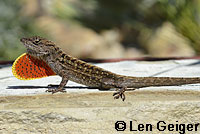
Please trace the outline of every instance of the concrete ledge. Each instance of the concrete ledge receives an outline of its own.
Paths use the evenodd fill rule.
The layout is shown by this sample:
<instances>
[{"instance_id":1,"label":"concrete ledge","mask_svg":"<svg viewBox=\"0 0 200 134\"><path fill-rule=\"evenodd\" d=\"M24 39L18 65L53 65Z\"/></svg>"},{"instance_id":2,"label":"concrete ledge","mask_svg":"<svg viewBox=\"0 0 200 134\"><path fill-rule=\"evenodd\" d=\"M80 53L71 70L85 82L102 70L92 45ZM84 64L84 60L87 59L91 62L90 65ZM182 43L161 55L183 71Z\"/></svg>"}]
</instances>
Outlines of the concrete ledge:
<instances>
[{"instance_id":1,"label":"concrete ledge","mask_svg":"<svg viewBox=\"0 0 200 134\"><path fill-rule=\"evenodd\" d=\"M75 134L81 133L88 134L92 133L96 134L107 133L154 133L177 133L181 132L181 127L176 131L167 131L160 132L156 129L158 121L164 121L168 124L195 124L200 123L200 85L196 84L168 87L152 87L144 88L134 91L130 91L126 92L126 98L125 102L118 100L113 100L112 95L113 91L100 91L96 89L89 89L85 88L81 89L71 88L67 88L68 93L64 94L60 93L52 95L44 92L47 88L47 84L59 84L61 79L57 76L41 79L29 81L24 81L18 80L12 76L11 69L10 67L0 69L0 95L0 133L15 133L19 134L30 133L38 134L43 133L55 133L59 134L68 133ZM99 64L97 65L120 74L136 76L153 76L196 77L200 76L199 67L200 69L199 61L193 60L183 60L181 61L149 62L124 62L104 64ZM142 131L130 132L130 120L132 123L132 129L136 130L139 124L151 124L153 128L151 132ZM122 121L126 122L126 130L121 132L116 131L115 124L118 121ZM198 126L196 131L194 130L186 133L200 133L200 127ZM82 86L70 81L69 86Z\"/></svg>"}]
</instances>

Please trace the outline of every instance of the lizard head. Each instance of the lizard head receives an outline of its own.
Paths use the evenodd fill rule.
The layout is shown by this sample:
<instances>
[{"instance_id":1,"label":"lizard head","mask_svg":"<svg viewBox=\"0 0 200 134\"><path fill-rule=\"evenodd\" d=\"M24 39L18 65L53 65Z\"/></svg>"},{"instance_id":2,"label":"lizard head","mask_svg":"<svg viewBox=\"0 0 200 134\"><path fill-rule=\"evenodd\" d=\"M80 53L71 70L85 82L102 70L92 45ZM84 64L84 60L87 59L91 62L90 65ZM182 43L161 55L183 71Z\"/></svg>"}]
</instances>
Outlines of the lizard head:
<instances>
[{"instance_id":1,"label":"lizard head","mask_svg":"<svg viewBox=\"0 0 200 134\"><path fill-rule=\"evenodd\" d=\"M23 43L27 50L28 54L37 58L41 58L46 55L48 55L52 53L55 53L55 48L56 48L54 43L53 42L41 37L37 36L32 36L34 37L26 38L22 38L19 40Z\"/></svg>"}]
</instances>

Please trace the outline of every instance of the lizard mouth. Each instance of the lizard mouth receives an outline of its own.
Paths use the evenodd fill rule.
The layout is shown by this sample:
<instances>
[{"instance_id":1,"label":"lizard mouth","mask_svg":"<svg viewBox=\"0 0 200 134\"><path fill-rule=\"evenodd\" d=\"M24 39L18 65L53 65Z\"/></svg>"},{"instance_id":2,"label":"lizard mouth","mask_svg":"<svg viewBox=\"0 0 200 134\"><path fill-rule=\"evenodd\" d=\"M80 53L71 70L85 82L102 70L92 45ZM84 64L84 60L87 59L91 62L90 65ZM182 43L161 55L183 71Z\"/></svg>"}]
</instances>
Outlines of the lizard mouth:
<instances>
[{"instance_id":1,"label":"lizard mouth","mask_svg":"<svg viewBox=\"0 0 200 134\"><path fill-rule=\"evenodd\" d=\"M38 48L28 39L26 38L21 38L20 40L27 49L27 51L33 50Z\"/></svg>"},{"instance_id":2,"label":"lizard mouth","mask_svg":"<svg viewBox=\"0 0 200 134\"><path fill-rule=\"evenodd\" d=\"M35 45L32 43L32 41L26 38L21 38L20 40L26 48L27 49L27 53L33 56L37 56L35 55L35 51L38 51L39 54L39 48Z\"/></svg>"},{"instance_id":3,"label":"lizard mouth","mask_svg":"<svg viewBox=\"0 0 200 134\"><path fill-rule=\"evenodd\" d=\"M43 49L39 46L33 43L33 41L28 38L21 38L20 40L26 48L27 49L27 53L30 55L35 57L36 58L41 58L44 53L43 54Z\"/></svg>"}]
</instances>

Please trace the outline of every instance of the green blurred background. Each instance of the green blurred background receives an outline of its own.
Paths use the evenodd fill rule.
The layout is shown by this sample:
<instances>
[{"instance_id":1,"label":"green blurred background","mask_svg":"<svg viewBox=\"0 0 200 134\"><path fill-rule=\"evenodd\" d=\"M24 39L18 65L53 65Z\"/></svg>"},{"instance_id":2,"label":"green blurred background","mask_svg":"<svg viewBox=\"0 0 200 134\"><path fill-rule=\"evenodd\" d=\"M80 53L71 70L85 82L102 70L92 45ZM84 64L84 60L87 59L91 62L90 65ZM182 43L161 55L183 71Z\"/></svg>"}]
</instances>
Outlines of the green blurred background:
<instances>
[{"instance_id":1,"label":"green blurred background","mask_svg":"<svg viewBox=\"0 0 200 134\"><path fill-rule=\"evenodd\" d=\"M35 35L39 35L51 39L65 51L74 56L84 58L116 58L150 56L160 57L181 56L192 56L200 54L200 0L0 0L0 60L13 60L27 50L24 47L18 40L22 37L27 37Z\"/></svg>"}]
</instances>

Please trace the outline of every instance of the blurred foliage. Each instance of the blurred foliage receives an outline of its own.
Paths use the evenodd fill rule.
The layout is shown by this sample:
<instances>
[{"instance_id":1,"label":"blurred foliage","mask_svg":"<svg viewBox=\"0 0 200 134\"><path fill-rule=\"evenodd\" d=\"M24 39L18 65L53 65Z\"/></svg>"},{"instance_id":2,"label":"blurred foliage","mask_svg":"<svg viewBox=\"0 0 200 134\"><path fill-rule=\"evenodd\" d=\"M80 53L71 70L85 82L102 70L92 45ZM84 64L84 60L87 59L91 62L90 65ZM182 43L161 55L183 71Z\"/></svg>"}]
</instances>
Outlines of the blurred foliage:
<instances>
[{"instance_id":1,"label":"blurred foliage","mask_svg":"<svg viewBox=\"0 0 200 134\"><path fill-rule=\"evenodd\" d=\"M1 0L0 3L0 60L13 60L18 56L24 51L25 53L25 49L24 46L20 43L19 39L24 36L28 36L33 34L39 31L36 27L32 26L31 23L33 19L34 18L28 18L21 15L20 10L22 6L22 4L18 1L20 0Z\"/></svg>"},{"instance_id":2,"label":"blurred foliage","mask_svg":"<svg viewBox=\"0 0 200 134\"><path fill-rule=\"evenodd\" d=\"M122 43L126 46L132 46L141 48L143 41L165 22L168 21L175 25L176 28L179 32L190 40L191 44L198 54L200 54L200 29L199 25L200 19L200 0L131 0L60 0L37 0L43 9L41 15L47 15L55 17L59 20L78 22L78 23L94 30L100 32L106 29L115 29L119 30L122 37ZM33 23L38 16L24 16L20 9L24 6L21 0L0 0L0 60L5 59L13 59L20 55L25 48L20 44L19 39L23 36L28 36L36 34L44 34Z\"/></svg>"},{"instance_id":3,"label":"blurred foliage","mask_svg":"<svg viewBox=\"0 0 200 134\"><path fill-rule=\"evenodd\" d=\"M191 42L191 44L198 54L200 54L200 0L183 0L179 1L167 0L161 0L157 3L156 7L158 8L157 14L165 21L169 21L175 25L177 30L183 35L188 38Z\"/></svg>"},{"instance_id":4,"label":"blurred foliage","mask_svg":"<svg viewBox=\"0 0 200 134\"><path fill-rule=\"evenodd\" d=\"M50 2L49 6L43 8L46 8L47 12L50 13L50 14L55 16L60 19L65 19L69 20L72 19L73 16L77 16L77 12L75 7L73 6L73 2L72 4L69 0L49 0L49 4Z\"/></svg>"},{"instance_id":5,"label":"blurred foliage","mask_svg":"<svg viewBox=\"0 0 200 134\"><path fill-rule=\"evenodd\" d=\"M153 31L157 28L164 22L168 21L175 25L175 26L179 32L190 40L192 45L198 54L200 54L200 28L199 23L200 19L200 0L158 0L115 0L113 3L113 0L96 0L96 8L93 10L86 10L80 11L80 16L75 17L85 25L97 31L100 31L104 29L116 28L120 29L124 37L122 41L125 45L139 44L141 43L138 38L142 31Z\"/></svg>"},{"instance_id":6,"label":"blurred foliage","mask_svg":"<svg viewBox=\"0 0 200 134\"><path fill-rule=\"evenodd\" d=\"M143 2L143 0L131 0L133 1L127 0L115 0L114 2L111 0L96 0L96 8L92 10L85 9L81 8L79 8L80 12L80 16L77 19L79 20L87 26L92 28L96 30L97 31L99 31L103 29L117 28L121 28L121 26L128 24L132 24L137 21L142 21L145 12L142 6L141 5Z\"/></svg>"}]
</instances>

